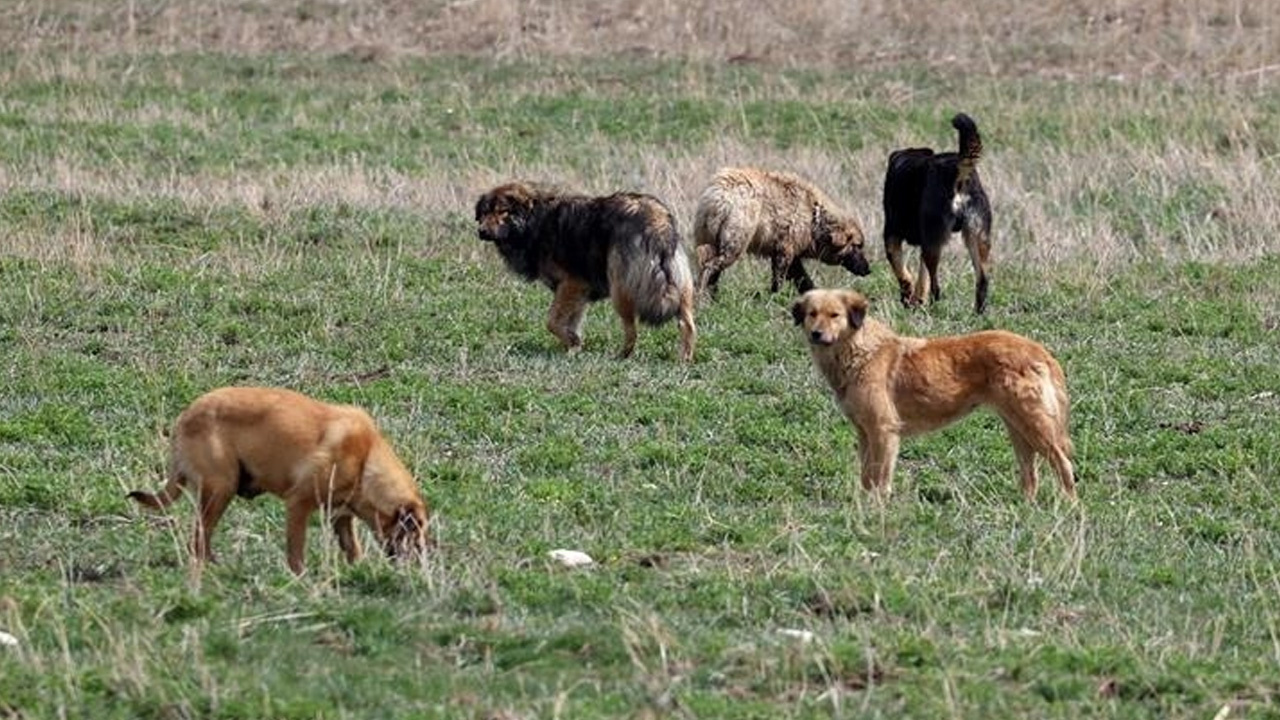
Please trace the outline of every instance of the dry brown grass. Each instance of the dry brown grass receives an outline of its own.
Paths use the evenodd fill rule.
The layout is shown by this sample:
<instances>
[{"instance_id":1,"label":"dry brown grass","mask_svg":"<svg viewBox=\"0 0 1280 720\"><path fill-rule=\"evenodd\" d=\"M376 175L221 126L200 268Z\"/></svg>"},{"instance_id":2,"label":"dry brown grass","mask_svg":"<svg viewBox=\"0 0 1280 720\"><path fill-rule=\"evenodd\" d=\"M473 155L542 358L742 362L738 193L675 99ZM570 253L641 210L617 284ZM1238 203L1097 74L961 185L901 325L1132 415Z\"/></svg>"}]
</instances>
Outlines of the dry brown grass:
<instances>
[{"instance_id":1,"label":"dry brown grass","mask_svg":"<svg viewBox=\"0 0 1280 720\"><path fill-rule=\"evenodd\" d=\"M977 74L1035 73L1055 77L1103 76L1201 78L1272 82L1280 72L1280 28L1274 6L1237 0L1050 0L1046 2L926 0L844 2L840 0L639 0L624 4L603 0L434 0L429 2L357 0L169 0L105 2L98 0L20 0L0 11L0 46L28 51L59 49L114 53L198 51L224 53L299 52L348 53L371 60L417 55L455 54L505 58L617 55L833 67L861 71L907 62Z\"/></svg>"}]
</instances>

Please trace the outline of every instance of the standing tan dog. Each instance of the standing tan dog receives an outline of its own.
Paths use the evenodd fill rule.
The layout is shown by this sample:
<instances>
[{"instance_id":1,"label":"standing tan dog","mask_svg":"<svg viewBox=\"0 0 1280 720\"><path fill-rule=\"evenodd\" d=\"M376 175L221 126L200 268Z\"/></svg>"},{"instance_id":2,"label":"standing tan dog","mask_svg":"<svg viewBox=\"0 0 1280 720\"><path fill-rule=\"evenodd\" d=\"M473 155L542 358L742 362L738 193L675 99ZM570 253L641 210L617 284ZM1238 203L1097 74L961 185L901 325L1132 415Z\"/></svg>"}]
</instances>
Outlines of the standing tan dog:
<instances>
[{"instance_id":1,"label":"standing tan dog","mask_svg":"<svg viewBox=\"0 0 1280 720\"><path fill-rule=\"evenodd\" d=\"M1042 345L1013 333L996 330L951 337L925 339L899 336L882 323L866 318L867 298L850 290L813 290L803 295L792 307L794 322L804 328L815 364L832 387L841 410L857 428L863 488L890 491L900 438L943 428L980 406L989 406L1004 420L1020 467L1022 490L1028 500L1033 499L1038 485L1036 455L1047 457L1068 497L1076 497L1068 426L1069 404L1063 369Z\"/></svg>"},{"instance_id":2,"label":"standing tan dog","mask_svg":"<svg viewBox=\"0 0 1280 720\"><path fill-rule=\"evenodd\" d=\"M799 293L812 289L814 284L802 264L802 259L815 259L830 265L841 265L855 275L867 276L871 270L863 252L864 236L856 219L839 209L829 197L814 185L794 175L751 168L728 168L719 170L700 197L695 213L694 234L700 269L699 290L716 294L721 273L746 253L769 258L772 266L771 292L777 293L784 277L794 284Z\"/></svg>"},{"instance_id":3,"label":"standing tan dog","mask_svg":"<svg viewBox=\"0 0 1280 720\"><path fill-rule=\"evenodd\" d=\"M361 518L371 529L390 558L422 557L428 544L428 509L413 479L366 412L353 406L323 403L293 391L272 388L228 387L211 391L194 401L178 418L172 433L167 484L159 494L134 491L128 496L151 509L163 509L176 500L185 487L195 492L199 513L191 545L192 555L200 561L211 559L210 536L234 495L251 499L266 491L285 500L288 566L297 575L303 571L307 522L316 509L325 509L346 559L353 562L363 554L353 527L353 518Z\"/></svg>"}]
</instances>

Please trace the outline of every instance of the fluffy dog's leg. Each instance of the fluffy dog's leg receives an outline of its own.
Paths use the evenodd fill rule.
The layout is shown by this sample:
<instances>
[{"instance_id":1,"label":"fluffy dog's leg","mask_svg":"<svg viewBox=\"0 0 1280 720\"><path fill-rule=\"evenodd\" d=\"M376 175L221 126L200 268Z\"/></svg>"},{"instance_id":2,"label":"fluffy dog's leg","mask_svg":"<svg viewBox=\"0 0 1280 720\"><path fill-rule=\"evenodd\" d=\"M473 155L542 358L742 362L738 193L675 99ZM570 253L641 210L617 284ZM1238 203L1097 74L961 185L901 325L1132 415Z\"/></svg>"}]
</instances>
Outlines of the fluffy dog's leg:
<instances>
[{"instance_id":1,"label":"fluffy dog's leg","mask_svg":"<svg viewBox=\"0 0 1280 720\"><path fill-rule=\"evenodd\" d=\"M681 337L681 345L680 356L682 361L687 363L692 362L696 343L697 332L694 317L694 295L691 288L686 286L681 292L678 320Z\"/></svg>"},{"instance_id":2,"label":"fluffy dog's leg","mask_svg":"<svg viewBox=\"0 0 1280 720\"><path fill-rule=\"evenodd\" d=\"M362 556L363 552L358 537L354 531L353 525L354 517L350 515L338 515L331 520L331 526L337 538L340 548L349 562L354 562Z\"/></svg>"},{"instance_id":3,"label":"fluffy dog's leg","mask_svg":"<svg viewBox=\"0 0 1280 720\"><path fill-rule=\"evenodd\" d=\"M815 284L807 272L799 258L795 258L791 263L786 272L786 276L793 284L797 292L802 294L814 288Z\"/></svg>"},{"instance_id":4,"label":"fluffy dog's leg","mask_svg":"<svg viewBox=\"0 0 1280 720\"><path fill-rule=\"evenodd\" d=\"M961 233L968 249L975 274L976 287L975 292L975 313L980 314L984 312L988 291L988 279L990 244L989 234L979 229L972 229L966 226Z\"/></svg>"},{"instance_id":5,"label":"fluffy dog's leg","mask_svg":"<svg viewBox=\"0 0 1280 720\"><path fill-rule=\"evenodd\" d=\"M611 297L614 308L621 321L624 335L623 345L618 354L619 359L624 359L629 357L633 354L637 339L636 322L636 306L632 298L620 286L616 285L612 288Z\"/></svg>"},{"instance_id":6,"label":"fluffy dog's leg","mask_svg":"<svg viewBox=\"0 0 1280 720\"><path fill-rule=\"evenodd\" d=\"M891 237L885 237L886 258L890 265L899 286L901 302L905 305L910 305L910 299L912 295L913 280L911 275L904 265L903 248L903 238Z\"/></svg>"},{"instance_id":7,"label":"fluffy dog's leg","mask_svg":"<svg viewBox=\"0 0 1280 720\"><path fill-rule=\"evenodd\" d=\"M581 349L582 341L580 329L588 301L588 287L574 280L568 279L561 282L556 288L547 323L548 330L560 340L567 350L571 352Z\"/></svg>"},{"instance_id":8,"label":"fluffy dog's leg","mask_svg":"<svg viewBox=\"0 0 1280 720\"><path fill-rule=\"evenodd\" d=\"M713 245L698 245L697 250L698 262L699 266L698 293L707 293L714 299L718 291L718 282L723 269L727 266L718 255L716 249Z\"/></svg>"},{"instance_id":9,"label":"fluffy dog's leg","mask_svg":"<svg viewBox=\"0 0 1280 720\"><path fill-rule=\"evenodd\" d=\"M791 266L797 261L794 255L784 250L778 250L771 258L771 281L770 292L775 294L780 290L783 279L788 276L791 270Z\"/></svg>"}]
</instances>

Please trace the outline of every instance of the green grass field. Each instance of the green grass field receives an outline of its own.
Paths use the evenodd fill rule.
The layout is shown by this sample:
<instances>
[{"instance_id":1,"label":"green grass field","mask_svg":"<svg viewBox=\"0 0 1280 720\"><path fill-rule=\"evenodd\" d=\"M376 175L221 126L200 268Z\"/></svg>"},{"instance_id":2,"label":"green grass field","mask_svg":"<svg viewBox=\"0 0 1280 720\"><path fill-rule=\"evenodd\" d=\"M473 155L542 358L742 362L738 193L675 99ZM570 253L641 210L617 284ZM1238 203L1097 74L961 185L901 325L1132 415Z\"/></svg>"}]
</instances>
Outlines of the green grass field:
<instances>
[{"instance_id":1,"label":"green grass field","mask_svg":"<svg viewBox=\"0 0 1280 720\"><path fill-rule=\"evenodd\" d=\"M371 60L351 53L112 53L91 48L0 54L0 627L18 643L0 647L0 717L269 718L1280 717L1280 341L1279 95L1267 83L950 74L909 62L866 70L636 57L549 57L537 62L442 55ZM747 260L726 272L720 300L700 306L697 362L677 364L675 324L642 330L635 358L614 360L622 333L607 302L588 312L584 352L566 357L542 326L551 294L512 277L473 231L472 202L488 185L522 176L595 192L634 187L668 199L687 230L698 191L720 164L789 168L815 179L863 219L874 273L858 280L835 268L812 268L821 285L855 286L873 298L873 312L905 333L936 336L998 326L1035 337L1058 355L1070 380L1081 503L1071 506L1045 471L1037 504L1024 503L1001 423L982 412L942 432L904 442L893 498L880 504L858 488L854 441L789 318L790 294L769 295L766 264ZM159 486L168 424L198 394L221 384L272 384L370 409L432 501L440 548L423 567L396 567L377 557L348 567L318 521L311 529L307 575L295 579L284 566L282 505L268 498L233 504L213 543L221 559L194 580L185 554L191 503L148 517L126 502L125 491ZM972 275L958 243L946 254L943 303L924 311L904 311L878 244L883 163L890 148L955 145L948 118L959 109L977 117L988 149L980 167L996 208L995 269L988 315L972 315ZM588 551L599 564L570 572L546 558L554 547Z\"/></svg>"}]
</instances>

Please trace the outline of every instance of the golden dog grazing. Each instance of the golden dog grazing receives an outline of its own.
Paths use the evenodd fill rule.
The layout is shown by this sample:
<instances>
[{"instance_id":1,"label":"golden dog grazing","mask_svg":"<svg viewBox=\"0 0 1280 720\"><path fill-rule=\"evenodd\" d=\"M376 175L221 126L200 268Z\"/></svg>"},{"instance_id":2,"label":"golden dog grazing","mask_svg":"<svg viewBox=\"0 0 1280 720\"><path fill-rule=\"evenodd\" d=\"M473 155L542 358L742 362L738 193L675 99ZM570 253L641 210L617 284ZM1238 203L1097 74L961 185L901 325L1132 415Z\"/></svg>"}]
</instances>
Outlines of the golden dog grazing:
<instances>
[{"instance_id":1,"label":"golden dog grazing","mask_svg":"<svg viewBox=\"0 0 1280 720\"><path fill-rule=\"evenodd\" d=\"M960 336L928 339L899 336L882 323L866 318L867 298L850 290L815 290L805 293L792 307L794 321L804 328L815 364L833 389L840 408L857 428L863 488L890 490L901 437L920 434L947 426L981 405L989 406L1001 417L1009 433L1019 465L1023 494L1033 500L1037 487L1036 455L1047 457L1068 497L1076 498L1068 426L1069 402L1062 367L1041 344L1005 331L986 331Z\"/></svg>"},{"instance_id":2,"label":"golden dog grazing","mask_svg":"<svg viewBox=\"0 0 1280 720\"><path fill-rule=\"evenodd\" d=\"M353 527L353 518L361 518L380 540L389 558L422 557L428 544L428 509L413 479L366 412L353 406L323 403L293 391L272 388L228 387L211 391L194 401L178 418L172 433L167 484L159 494L134 491L128 496L151 509L163 509L177 499L184 487L194 491L199 510L190 550L198 562L211 559L210 537L233 496L252 498L266 491L285 500L288 567L296 574L303 572L306 528L311 514L322 507L329 516L340 546L349 562L359 558L362 551Z\"/></svg>"}]
</instances>

